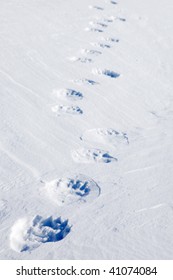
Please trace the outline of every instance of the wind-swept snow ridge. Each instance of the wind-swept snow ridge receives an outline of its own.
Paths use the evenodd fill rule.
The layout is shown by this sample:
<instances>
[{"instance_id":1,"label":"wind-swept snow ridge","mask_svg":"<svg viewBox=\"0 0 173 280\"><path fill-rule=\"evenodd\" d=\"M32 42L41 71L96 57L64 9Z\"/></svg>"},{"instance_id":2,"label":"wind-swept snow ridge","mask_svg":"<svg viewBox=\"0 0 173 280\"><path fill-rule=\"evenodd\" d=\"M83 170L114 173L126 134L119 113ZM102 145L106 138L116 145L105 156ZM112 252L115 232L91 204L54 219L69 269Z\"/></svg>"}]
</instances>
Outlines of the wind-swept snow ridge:
<instances>
[{"instance_id":1,"label":"wind-swept snow ridge","mask_svg":"<svg viewBox=\"0 0 173 280\"><path fill-rule=\"evenodd\" d=\"M57 179L46 183L44 188L46 192L52 201L54 201L57 205L62 206L77 202L88 202L92 201L98 197L100 193L100 188L94 180L84 175L80 174L72 177L67 177L59 178Z\"/></svg>"},{"instance_id":2,"label":"wind-swept snow ridge","mask_svg":"<svg viewBox=\"0 0 173 280\"><path fill-rule=\"evenodd\" d=\"M2 199L0 199L0 221L4 220L9 210L6 209L8 209L7 205L7 201Z\"/></svg>"},{"instance_id":3,"label":"wind-swept snow ridge","mask_svg":"<svg viewBox=\"0 0 173 280\"><path fill-rule=\"evenodd\" d=\"M26 217L18 220L16 222L13 226L11 230L10 239L10 245L12 249L18 252L30 251L37 248L38 247L43 243L50 242L56 242L61 240L66 237L66 236L70 231L70 227L68 224L68 220L62 221L60 217L55 219L51 216L45 219L38 215L33 218L34 219L28 220L30 219Z\"/></svg>"}]
</instances>

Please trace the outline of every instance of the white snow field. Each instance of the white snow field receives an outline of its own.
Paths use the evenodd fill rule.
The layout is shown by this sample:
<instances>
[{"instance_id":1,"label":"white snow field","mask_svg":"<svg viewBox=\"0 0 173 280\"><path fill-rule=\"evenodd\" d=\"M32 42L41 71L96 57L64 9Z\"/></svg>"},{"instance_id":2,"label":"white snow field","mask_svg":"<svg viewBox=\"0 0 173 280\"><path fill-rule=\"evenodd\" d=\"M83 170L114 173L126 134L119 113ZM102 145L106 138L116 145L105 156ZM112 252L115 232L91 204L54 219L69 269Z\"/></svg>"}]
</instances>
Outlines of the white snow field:
<instances>
[{"instance_id":1,"label":"white snow field","mask_svg":"<svg viewBox=\"0 0 173 280\"><path fill-rule=\"evenodd\" d=\"M0 0L0 259L162 259L173 259L173 78L173 0L167 0L81 0Z\"/></svg>"}]
</instances>

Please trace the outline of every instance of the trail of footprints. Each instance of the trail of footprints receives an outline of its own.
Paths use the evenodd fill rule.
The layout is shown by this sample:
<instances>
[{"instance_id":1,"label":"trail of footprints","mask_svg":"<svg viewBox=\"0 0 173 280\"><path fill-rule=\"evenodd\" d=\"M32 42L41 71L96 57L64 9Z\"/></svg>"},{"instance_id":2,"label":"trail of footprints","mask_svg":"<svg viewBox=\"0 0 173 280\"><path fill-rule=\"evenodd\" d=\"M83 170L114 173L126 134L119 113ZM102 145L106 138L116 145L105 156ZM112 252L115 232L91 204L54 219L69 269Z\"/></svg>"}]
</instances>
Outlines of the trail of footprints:
<instances>
[{"instance_id":1,"label":"trail of footprints","mask_svg":"<svg viewBox=\"0 0 173 280\"><path fill-rule=\"evenodd\" d=\"M60 241L66 237L71 232L71 226L67 220L63 221L60 216L54 219L52 216L45 218L37 215L33 218L29 218L27 217L16 221L11 230L10 239L10 247L17 252L21 252L30 251L37 248L43 243ZM71 176L59 178L45 183L42 189L43 193L53 202L59 207L63 207L75 203L82 203L91 202L99 196L101 191L100 187L93 179L81 174L75 174ZM50 108L55 116L74 115L74 117L80 116L85 113L78 104L84 99L84 93L73 88L54 89L52 93L56 99L58 103ZM128 135L124 132L120 132L112 128L95 128L84 131L80 137L81 143L90 144L108 144L117 147L122 144L127 146L129 143ZM71 157L76 164L113 164L118 161L116 155L109 154L109 151L100 149L95 147L91 148L83 147L71 151ZM111 48L113 44L118 43L120 39L112 37L100 37L100 42L90 42L90 45L95 48L88 49L84 48L80 49L81 57L74 56L68 59L74 63L78 62L82 64L93 63L93 58L102 55L103 50ZM85 29L85 31L101 34L105 32L108 27L116 20L125 21L124 18L111 16L111 17L89 22L90 26ZM94 68L90 70L93 75L100 75L115 79L121 75L113 70ZM100 84L97 81L85 78L81 79L70 80L74 85L83 86L95 86ZM100 12L104 12L104 7L90 5L89 8ZM0 213L4 211L5 208L3 200L0 204ZM117 5L117 1L109 1L110 4Z\"/></svg>"}]
</instances>

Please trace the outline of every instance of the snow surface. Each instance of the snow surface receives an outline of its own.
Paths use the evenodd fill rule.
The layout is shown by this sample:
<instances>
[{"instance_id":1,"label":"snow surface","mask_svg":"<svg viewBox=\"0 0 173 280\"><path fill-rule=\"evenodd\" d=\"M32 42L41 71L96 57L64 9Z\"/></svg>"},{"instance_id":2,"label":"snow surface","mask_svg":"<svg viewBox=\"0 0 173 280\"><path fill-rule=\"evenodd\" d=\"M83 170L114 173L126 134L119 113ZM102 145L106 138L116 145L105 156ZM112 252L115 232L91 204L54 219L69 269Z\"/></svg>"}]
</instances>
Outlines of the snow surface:
<instances>
[{"instance_id":1,"label":"snow surface","mask_svg":"<svg viewBox=\"0 0 173 280\"><path fill-rule=\"evenodd\" d=\"M173 81L172 77L173 61L172 51L173 47L173 4L172 0L121 0L117 1L101 0L24 0L0 0L0 166L0 259L173 259L173 149L172 145L173 133Z\"/></svg>"}]
</instances>

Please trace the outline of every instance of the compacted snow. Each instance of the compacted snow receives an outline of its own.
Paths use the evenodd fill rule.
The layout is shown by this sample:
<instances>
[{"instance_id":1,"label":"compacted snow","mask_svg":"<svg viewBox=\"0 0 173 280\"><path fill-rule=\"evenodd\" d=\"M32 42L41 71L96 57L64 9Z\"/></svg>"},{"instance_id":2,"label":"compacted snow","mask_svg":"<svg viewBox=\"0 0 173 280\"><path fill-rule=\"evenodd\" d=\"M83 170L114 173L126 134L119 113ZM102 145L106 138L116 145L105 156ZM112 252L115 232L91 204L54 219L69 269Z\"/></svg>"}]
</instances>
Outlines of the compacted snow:
<instances>
[{"instance_id":1,"label":"compacted snow","mask_svg":"<svg viewBox=\"0 0 173 280\"><path fill-rule=\"evenodd\" d=\"M172 56L173 42L173 18L172 14L173 4L172 0L121 0L117 1L101 0L12 0L0 0L0 166L0 259L173 259L173 253L173 117L173 60Z\"/></svg>"}]
</instances>

